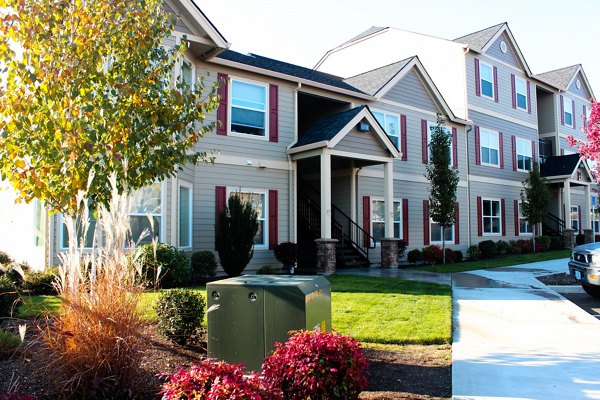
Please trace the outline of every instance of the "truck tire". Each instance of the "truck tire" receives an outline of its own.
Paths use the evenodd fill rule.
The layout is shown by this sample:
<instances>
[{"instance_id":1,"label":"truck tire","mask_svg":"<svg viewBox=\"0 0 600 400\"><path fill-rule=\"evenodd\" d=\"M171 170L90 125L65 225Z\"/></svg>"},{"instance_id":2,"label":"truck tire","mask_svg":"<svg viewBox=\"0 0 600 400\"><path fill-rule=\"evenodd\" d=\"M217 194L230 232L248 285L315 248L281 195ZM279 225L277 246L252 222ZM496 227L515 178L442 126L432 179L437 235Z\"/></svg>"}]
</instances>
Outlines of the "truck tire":
<instances>
[{"instance_id":1,"label":"truck tire","mask_svg":"<svg viewBox=\"0 0 600 400\"><path fill-rule=\"evenodd\" d=\"M593 286L582 284L582 287L587 294L591 296L596 298L600 298L600 287L598 286Z\"/></svg>"}]
</instances>

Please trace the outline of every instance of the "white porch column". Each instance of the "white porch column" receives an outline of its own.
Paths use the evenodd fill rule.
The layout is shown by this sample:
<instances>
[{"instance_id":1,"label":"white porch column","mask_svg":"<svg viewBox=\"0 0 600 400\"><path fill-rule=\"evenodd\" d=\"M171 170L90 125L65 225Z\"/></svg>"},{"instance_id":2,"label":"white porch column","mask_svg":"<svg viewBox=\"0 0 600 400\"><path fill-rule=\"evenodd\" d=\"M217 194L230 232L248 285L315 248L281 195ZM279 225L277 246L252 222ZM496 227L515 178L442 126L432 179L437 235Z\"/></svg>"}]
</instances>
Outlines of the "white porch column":
<instances>
[{"instance_id":1,"label":"white porch column","mask_svg":"<svg viewBox=\"0 0 600 400\"><path fill-rule=\"evenodd\" d=\"M394 228L393 221L394 223L393 212L393 202L394 198L393 191L393 162L389 161L384 164L384 201L385 223L385 238L394 238Z\"/></svg>"},{"instance_id":2,"label":"white porch column","mask_svg":"<svg viewBox=\"0 0 600 400\"><path fill-rule=\"evenodd\" d=\"M585 201L584 205L585 209L581 212L583 213L582 220L583 227L581 227L581 229L582 233L584 229L592 229L591 222L591 214L590 216L591 208L591 194L590 185L586 185L584 186L585 194Z\"/></svg>"},{"instance_id":3,"label":"white porch column","mask_svg":"<svg viewBox=\"0 0 600 400\"><path fill-rule=\"evenodd\" d=\"M320 198L321 206L321 239L332 239L332 222L331 199L331 156L325 148L320 156L320 178L321 200Z\"/></svg>"},{"instance_id":4,"label":"white porch column","mask_svg":"<svg viewBox=\"0 0 600 400\"><path fill-rule=\"evenodd\" d=\"M351 163L350 176L350 198L351 196L350 203L350 216L353 221L357 221L357 184L356 179L357 171L354 165L353 159Z\"/></svg>"},{"instance_id":5,"label":"white porch column","mask_svg":"<svg viewBox=\"0 0 600 400\"><path fill-rule=\"evenodd\" d=\"M567 179L564 183L563 192L564 215L565 227L567 229L571 229L572 224L571 223L571 200L570 183Z\"/></svg>"}]
</instances>

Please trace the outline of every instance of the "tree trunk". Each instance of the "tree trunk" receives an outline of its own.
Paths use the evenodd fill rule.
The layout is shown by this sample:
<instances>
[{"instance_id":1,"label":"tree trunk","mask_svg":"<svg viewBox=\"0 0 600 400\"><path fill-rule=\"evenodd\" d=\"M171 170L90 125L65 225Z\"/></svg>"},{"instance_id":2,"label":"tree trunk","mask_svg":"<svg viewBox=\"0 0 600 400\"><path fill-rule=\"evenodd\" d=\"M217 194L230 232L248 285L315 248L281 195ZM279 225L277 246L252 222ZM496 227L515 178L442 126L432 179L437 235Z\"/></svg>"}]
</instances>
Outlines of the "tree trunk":
<instances>
[{"instance_id":1,"label":"tree trunk","mask_svg":"<svg viewBox=\"0 0 600 400\"><path fill-rule=\"evenodd\" d=\"M535 228L532 236L533 249L532 250L534 254L536 251L535 234Z\"/></svg>"},{"instance_id":2,"label":"tree trunk","mask_svg":"<svg viewBox=\"0 0 600 400\"><path fill-rule=\"evenodd\" d=\"M446 264L445 245L445 227L442 227L442 262L444 266Z\"/></svg>"}]
</instances>

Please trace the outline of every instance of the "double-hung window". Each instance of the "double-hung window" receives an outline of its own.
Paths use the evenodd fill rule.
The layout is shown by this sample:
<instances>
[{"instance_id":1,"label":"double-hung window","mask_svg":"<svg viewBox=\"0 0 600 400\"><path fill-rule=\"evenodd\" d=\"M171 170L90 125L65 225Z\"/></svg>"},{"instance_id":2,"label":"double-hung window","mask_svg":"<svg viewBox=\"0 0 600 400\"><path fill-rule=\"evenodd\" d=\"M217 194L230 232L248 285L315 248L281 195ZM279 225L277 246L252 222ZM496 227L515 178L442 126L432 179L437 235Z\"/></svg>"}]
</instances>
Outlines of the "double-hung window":
<instances>
[{"instance_id":1,"label":"double-hung window","mask_svg":"<svg viewBox=\"0 0 600 400\"><path fill-rule=\"evenodd\" d=\"M533 227L523 215L523 203L519 201L518 205L519 225L519 233L520 235L524 235L533 234L534 231Z\"/></svg>"},{"instance_id":2,"label":"double-hung window","mask_svg":"<svg viewBox=\"0 0 600 400\"><path fill-rule=\"evenodd\" d=\"M517 168L518 171L530 171L532 168L532 146L531 141L524 139L520 138L516 138L516 146Z\"/></svg>"},{"instance_id":3,"label":"double-hung window","mask_svg":"<svg viewBox=\"0 0 600 400\"><path fill-rule=\"evenodd\" d=\"M155 239L161 241L162 213L162 201L161 197L162 193L162 185L159 181L152 184L139 189L131 194L131 200L132 208L130 214L130 227L131 241L138 244L148 243Z\"/></svg>"},{"instance_id":4,"label":"double-hung window","mask_svg":"<svg viewBox=\"0 0 600 400\"><path fill-rule=\"evenodd\" d=\"M231 111L230 132L235 133L250 135L257 137L266 137L268 120L267 115L268 106L267 89L267 85L260 84L236 79L232 79L231 84Z\"/></svg>"},{"instance_id":5,"label":"double-hung window","mask_svg":"<svg viewBox=\"0 0 600 400\"><path fill-rule=\"evenodd\" d=\"M195 67L191 60L184 56L181 60L180 69L180 75L183 82L190 88L194 89L195 79Z\"/></svg>"},{"instance_id":6,"label":"double-hung window","mask_svg":"<svg viewBox=\"0 0 600 400\"><path fill-rule=\"evenodd\" d=\"M178 244L180 248L188 248L192 247L192 186L184 183L179 183L179 208L178 212L179 222L179 233Z\"/></svg>"},{"instance_id":7,"label":"double-hung window","mask_svg":"<svg viewBox=\"0 0 600 400\"><path fill-rule=\"evenodd\" d=\"M397 148L400 148L399 138L400 130L399 115L397 114L380 111L372 110L372 113L383 128L388 136Z\"/></svg>"},{"instance_id":8,"label":"double-hung window","mask_svg":"<svg viewBox=\"0 0 600 400\"><path fill-rule=\"evenodd\" d=\"M449 136L450 138L450 144L449 148L450 156L450 160L449 164L453 166L453 154L454 152L452 138L452 133L451 129L445 126L442 127L442 128L445 134ZM433 134L437 128L437 124L428 121L427 124L427 140L428 146L431 142L431 138ZM429 160L431 160L431 151L428 152L429 156Z\"/></svg>"},{"instance_id":9,"label":"double-hung window","mask_svg":"<svg viewBox=\"0 0 600 400\"><path fill-rule=\"evenodd\" d=\"M480 87L482 95L494 99L494 86L493 67L489 65L484 63L480 63Z\"/></svg>"},{"instance_id":10,"label":"double-hung window","mask_svg":"<svg viewBox=\"0 0 600 400\"><path fill-rule=\"evenodd\" d=\"M574 119L573 112L573 102L572 100L568 98L563 96L563 112L564 124L568 126L573 126L573 117Z\"/></svg>"},{"instance_id":11,"label":"double-hung window","mask_svg":"<svg viewBox=\"0 0 600 400\"><path fill-rule=\"evenodd\" d=\"M442 243L442 234L445 242L450 243L454 243L454 224L450 226L445 228L442 233L442 228L439 223L435 222L430 219L430 243Z\"/></svg>"},{"instance_id":12,"label":"double-hung window","mask_svg":"<svg viewBox=\"0 0 600 400\"><path fill-rule=\"evenodd\" d=\"M254 243L255 247L263 248L267 246L268 242L267 234L268 230L266 217L268 208L267 201L267 192L256 191L247 189L237 189L239 190L230 189L228 196L238 195L241 201L252 204L253 208L257 213L259 227L254 239Z\"/></svg>"},{"instance_id":13,"label":"double-hung window","mask_svg":"<svg viewBox=\"0 0 600 400\"><path fill-rule=\"evenodd\" d=\"M579 210L577 206L571 206L570 213L571 225L571 229L576 230L574 231L579 232Z\"/></svg>"},{"instance_id":14,"label":"double-hung window","mask_svg":"<svg viewBox=\"0 0 600 400\"><path fill-rule=\"evenodd\" d=\"M375 242L380 242L385 236L385 202L381 199L371 199L371 231ZM394 238L402 239L402 232L401 228L402 218L402 209L400 200L395 200L393 204L393 216Z\"/></svg>"},{"instance_id":15,"label":"double-hung window","mask_svg":"<svg viewBox=\"0 0 600 400\"><path fill-rule=\"evenodd\" d=\"M77 239L77 244L78 248L88 249L93 247L94 241L94 237L96 226L96 220L93 209L88 209L87 222L85 224L81 217L77 217L75 223L75 231ZM66 250L69 246L69 232L64 218L61 214L61 221L60 238L61 236L60 247Z\"/></svg>"},{"instance_id":16,"label":"double-hung window","mask_svg":"<svg viewBox=\"0 0 600 400\"><path fill-rule=\"evenodd\" d=\"M502 232L501 221L501 204L500 200L488 199L482 199L482 218L483 234L499 234Z\"/></svg>"},{"instance_id":17,"label":"double-hung window","mask_svg":"<svg viewBox=\"0 0 600 400\"><path fill-rule=\"evenodd\" d=\"M594 234L596 234L600 233L600 214L598 208L598 199L596 196L592 196L591 199L591 208L590 212L591 228L593 230Z\"/></svg>"},{"instance_id":18,"label":"double-hung window","mask_svg":"<svg viewBox=\"0 0 600 400\"><path fill-rule=\"evenodd\" d=\"M498 132L485 129L480 129L480 143L481 161L483 165L500 166L499 153L499 134Z\"/></svg>"},{"instance_id":19,"label":"double-hung window","mask_svg":"<svg viewBox=\"0 0 600 400\"><path fill-rule=\"evenodd\" d=\"M516 100L516 104L517 108L527 111L528 109L528 101L527 84L525 80L519 78L515 78Z\"/></svg>"}]
</instances>

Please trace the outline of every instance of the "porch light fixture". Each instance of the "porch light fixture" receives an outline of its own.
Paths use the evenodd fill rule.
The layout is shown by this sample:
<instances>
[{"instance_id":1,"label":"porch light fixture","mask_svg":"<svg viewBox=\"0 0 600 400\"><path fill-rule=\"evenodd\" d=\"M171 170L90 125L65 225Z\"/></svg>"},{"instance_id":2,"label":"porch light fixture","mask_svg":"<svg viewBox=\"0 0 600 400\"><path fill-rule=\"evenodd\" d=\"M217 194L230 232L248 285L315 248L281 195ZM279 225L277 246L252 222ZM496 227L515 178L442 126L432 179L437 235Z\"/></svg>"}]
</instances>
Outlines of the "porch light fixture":
<instances>
[{"instance_id":1,"label":"porch light fixture","mask_svg":"<svg viewBox=\"0 0 600 400\"><path fill-rule=\"evenodd\" d=\"M366 122L360 122L357 127L358 131L363 132L368 132L369 130L369 124Z\"/></svg>"}]
</instances>

